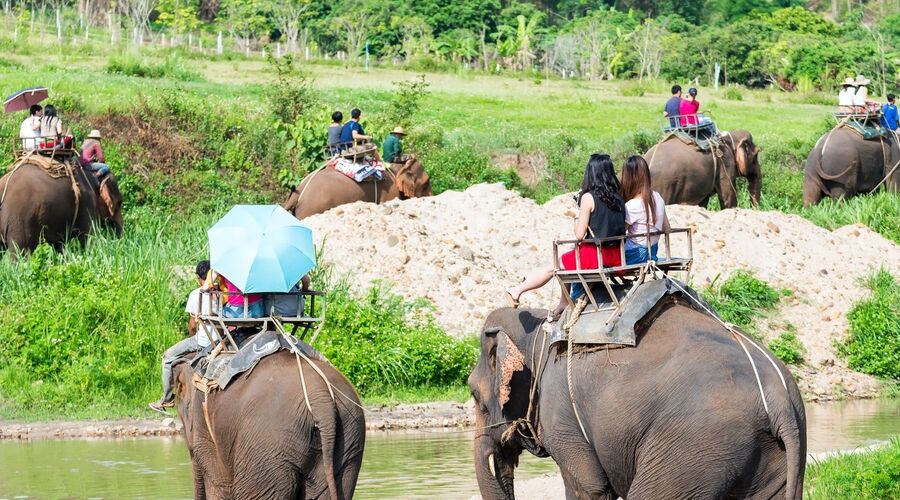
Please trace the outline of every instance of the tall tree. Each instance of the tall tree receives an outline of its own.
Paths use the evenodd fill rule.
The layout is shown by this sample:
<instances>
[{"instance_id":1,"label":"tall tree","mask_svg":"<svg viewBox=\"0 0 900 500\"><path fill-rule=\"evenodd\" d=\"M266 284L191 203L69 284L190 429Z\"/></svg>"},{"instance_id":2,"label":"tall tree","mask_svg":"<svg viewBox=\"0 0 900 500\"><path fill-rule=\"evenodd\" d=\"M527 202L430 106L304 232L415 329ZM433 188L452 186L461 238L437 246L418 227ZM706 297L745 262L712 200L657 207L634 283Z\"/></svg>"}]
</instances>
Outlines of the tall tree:
<instances>
[{"instance_id":1,"label":"tall tree","mask_svg":"<svg viewBox=\"0 0 900 500\"><path fill-rule=\"evenodd\" d=\"M272 16L276 26L286 40L288 50L293 51L297 50L297 42L300 30L300 23L310 12L311 0L275 0L272 10Z\"/></svg>"}]
</instances>

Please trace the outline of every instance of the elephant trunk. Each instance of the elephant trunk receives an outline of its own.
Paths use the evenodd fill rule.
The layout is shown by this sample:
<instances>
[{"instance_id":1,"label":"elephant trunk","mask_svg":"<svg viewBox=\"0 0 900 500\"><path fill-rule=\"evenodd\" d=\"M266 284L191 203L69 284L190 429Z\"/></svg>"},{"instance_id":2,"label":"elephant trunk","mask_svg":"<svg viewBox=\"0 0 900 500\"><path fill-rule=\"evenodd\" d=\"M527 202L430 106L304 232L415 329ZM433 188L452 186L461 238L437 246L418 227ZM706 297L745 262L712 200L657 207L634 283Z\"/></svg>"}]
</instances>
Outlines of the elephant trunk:
<instances>
[{"instance_id":1,"label":"elephant trunk","mask_svg":"<svg viewBox=\"0 0 900 500\"><path fill-rule=\"evenodd\" d=\"M123 215L121 209L116 212L113 218L114 226L116 234L119 238L123 235L124 229L124 222Z\"/></svg>"},{"instance_id":2,"label":"elephant trunk","mask_svg":"<svg viewBox=\"0 0 900 500\"><path fill-rule=\"evenodd\" d=\"M488 433L482 433L475 437L474 454L474 462L476 470L476 475L481 495L484 500L515 500L514 485L514 475L515 461L507 460L498 442ZM476 426L481 429L485 426L485 419L479 414L476 418Z\"/></svg>"}]
</instances>

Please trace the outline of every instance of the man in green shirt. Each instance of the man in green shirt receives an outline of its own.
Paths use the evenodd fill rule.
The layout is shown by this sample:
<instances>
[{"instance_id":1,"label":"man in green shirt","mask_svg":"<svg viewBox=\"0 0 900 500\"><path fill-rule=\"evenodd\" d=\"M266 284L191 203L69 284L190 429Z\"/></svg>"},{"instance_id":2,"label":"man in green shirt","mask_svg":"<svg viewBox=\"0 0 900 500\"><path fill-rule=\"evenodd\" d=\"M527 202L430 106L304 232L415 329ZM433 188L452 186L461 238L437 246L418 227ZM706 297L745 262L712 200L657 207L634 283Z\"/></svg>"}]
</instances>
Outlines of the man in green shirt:
<instances>
[{"instance_id":1,"label":"man in green shirt","mask_svg":"<svg viewBox=\"0 0 900 500\"><path fill-rule=\"evenodd\" d=\"M396 127L383 142L383 150L382 159L387 162L394 163L404 163L407 158L403 155L401 139L406 136L402 127Z\"/></svg>"}]
</instances>

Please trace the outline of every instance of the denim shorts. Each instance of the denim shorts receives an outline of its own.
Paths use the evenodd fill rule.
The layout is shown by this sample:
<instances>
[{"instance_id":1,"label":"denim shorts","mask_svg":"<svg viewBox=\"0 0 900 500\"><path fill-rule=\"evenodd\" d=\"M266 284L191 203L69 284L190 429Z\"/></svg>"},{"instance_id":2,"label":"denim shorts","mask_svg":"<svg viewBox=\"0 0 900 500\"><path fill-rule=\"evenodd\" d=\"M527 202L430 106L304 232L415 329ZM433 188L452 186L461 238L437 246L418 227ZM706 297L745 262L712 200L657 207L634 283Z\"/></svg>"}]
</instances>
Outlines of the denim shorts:
<instances>
[{"instance_id":1,"label":"denim shorts","mask_svg":"<svg viewBox=\"0 0 900 500\"><path fill-rule=\"evenodd\" d=\"M262 318L266 316L265 312L265 308L262 300L258 300L255 302L247 305L247 318ZM244 305L232 305L226 304L223 308L223 316L227 318L244 318Z\"/></svg>"},{"instance_id":2,"label":"denim shorts","mask_svg":"<svg viewBox=\"0 0 900 500\"><path fill-rule=\"evenodd\" d=\"M657 259L658 244L653 244L650 249L650 256L648 256L647 246L638 246L630 247L626 243L625 256L627 265L639 264L646 262L651 259L647 257L653 256L652 260L656 261Z\"/></svg>"}]
</instances>

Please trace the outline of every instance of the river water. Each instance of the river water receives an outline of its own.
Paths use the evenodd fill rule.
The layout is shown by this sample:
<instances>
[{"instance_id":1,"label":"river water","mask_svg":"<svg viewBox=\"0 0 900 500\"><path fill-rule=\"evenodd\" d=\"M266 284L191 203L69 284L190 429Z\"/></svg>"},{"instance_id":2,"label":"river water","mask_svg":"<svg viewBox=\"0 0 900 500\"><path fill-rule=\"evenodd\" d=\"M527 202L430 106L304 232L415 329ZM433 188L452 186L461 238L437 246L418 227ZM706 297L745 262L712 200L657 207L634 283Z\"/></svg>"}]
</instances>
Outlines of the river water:
<instances>
[{"instance_id":1,"label":"river water","mask_svg":"<svg viewBox=\"0 0 900 500\"><path fill-rule=\"evenodd\" d=\"M190 462L186 448L181 438L136 438L111 440L45 440L30 442L0 441L0 498L79 499L186 499L191 497ZM355 497L361 499L463 499L477 493L471 453L472 433L428 432L377 432L367 435L364 462ZM862 446L900 435L900 399L851 401L807 405L809 453ZM526 478L557 471L551 459L537 459L525 452L516 478Z\"/></svg>"}]
</instances>

